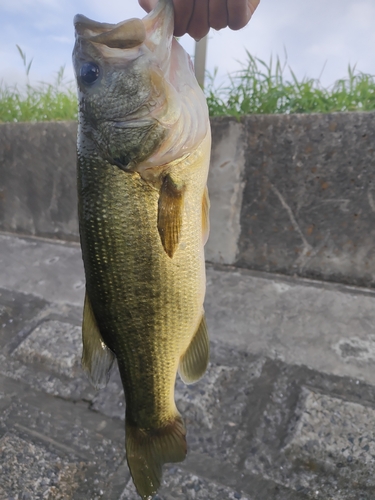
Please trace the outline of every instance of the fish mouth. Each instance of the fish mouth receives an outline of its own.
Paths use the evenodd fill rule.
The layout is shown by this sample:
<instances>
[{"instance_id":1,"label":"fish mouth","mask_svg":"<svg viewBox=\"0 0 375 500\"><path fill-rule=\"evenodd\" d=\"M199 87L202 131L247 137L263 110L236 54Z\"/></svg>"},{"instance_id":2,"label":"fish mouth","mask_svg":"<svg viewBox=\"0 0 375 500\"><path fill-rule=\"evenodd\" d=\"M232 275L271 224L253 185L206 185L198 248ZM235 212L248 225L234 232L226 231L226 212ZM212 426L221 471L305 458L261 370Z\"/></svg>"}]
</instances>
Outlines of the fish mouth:
<instances>
[{"instance_id":1,"label":"fish mouth","mask_svg":"<svg viewBox=\"0 0 375 500\"><path fill-rule=\"evenodd\" d=\"M130 49L138 46L142 44L146 37L146 30L143 22L139 19L131 19L115 24L99 23L79 14L75 16L74 21L75 30L78 35L93 43L105 45L110 48L119 49Z\"/></svg>"},{"instance_id":2,"label":"fish mouth","mask_svg":"<svg viewBox=\"0 0 375 500\"><path fill-rule=\"evenodd\" d=\"M143 44L153 53L159 61L169 60L173 35L174 23L174 12L172 0L159 0L154 9L142 19L133 18L116 24L102 23L92 20L80 14L76 15L74 19L74 25L77 39L80 38L92 43L103 52L106 57L110 56L111 52L107 49L114 49L113 55L118 56L116 49L126 49L130 50L139 47Z\"/></svg>"}]
</instances>

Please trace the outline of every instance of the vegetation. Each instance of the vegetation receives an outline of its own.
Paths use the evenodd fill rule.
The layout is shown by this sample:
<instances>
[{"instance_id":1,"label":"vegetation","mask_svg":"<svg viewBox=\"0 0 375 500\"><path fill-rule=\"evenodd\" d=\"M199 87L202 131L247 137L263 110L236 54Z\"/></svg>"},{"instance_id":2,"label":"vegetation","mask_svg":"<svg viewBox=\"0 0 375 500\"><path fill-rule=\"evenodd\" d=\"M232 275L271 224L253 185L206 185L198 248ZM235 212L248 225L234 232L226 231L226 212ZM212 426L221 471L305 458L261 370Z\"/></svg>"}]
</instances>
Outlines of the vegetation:
<instances>
[{"instance_id":1,"label":"vegetation","mask_svg":"<svg viewBox=\"0 0 375 500\"><path fill-rule=\"evenodd\" d=\"M215 75L207 75L206 93L210 116L229 115L239 117L244 114L267 113L320 113L354 111L375 111L375 76L358 72L355 67L348 66L348 76L335 82L332 86L326 88L321 85L319 79L306 78L298 79L290 68L291 77L288 81L284 76L286 60L282 65L278 56L275 61L271 58L268 64L247 52L247 61L239 71L228 75L228 85L215 86ZM74 82L65 82L63 66L58 73L54 84L41 83L37 85L30 85L29 81L23 90L0 83L0 122L40 121L57 120L77 120L77 103ZM32 61L27 62L25 53L17 46L28 78Z\"/></svg>"},{"instance_id":2,"label":"vegetation","mask_svg":"<svg viewBox=\"0 0 375 500\"><path fill-rule=\"evenodd\" d=\"M77 120L77 106L76 89L72 82L65 82L64 73L64 66L58 72L54 83L50 84L42 82L36 85L31 85L28 78L32 63L32 60L28 62L25 54L19 46L17 47L23 62L27 78L27 83L25 88L21 90L16 86L10 87L0 82L0 122L20 122L60 120Z\"/></svg>"},{"instance_id":3,"label":"vegetation","mask_svg":"<svg viewBox=\"0 0 375 500\"><path fill-rule=\"evenodd\" d=\"M335 82L332 86L325 88L321 85L319 79L304 78L300 81L289 67L292 80L285 80L283 74L286 66L286 62L282 65L278 56L274 63L271 57L269 64L247 52L247 63L238 71L229 76L229 85L215 87L215 77L209 77L209 82L206 88L207 100L211 116L230 115L238 117L245 114L304 113L319 113L357 111L370 111L375 110L375 75L364 74L356 71L355 67L348 66L348 76Z\"/></svg>"}]
</instances>

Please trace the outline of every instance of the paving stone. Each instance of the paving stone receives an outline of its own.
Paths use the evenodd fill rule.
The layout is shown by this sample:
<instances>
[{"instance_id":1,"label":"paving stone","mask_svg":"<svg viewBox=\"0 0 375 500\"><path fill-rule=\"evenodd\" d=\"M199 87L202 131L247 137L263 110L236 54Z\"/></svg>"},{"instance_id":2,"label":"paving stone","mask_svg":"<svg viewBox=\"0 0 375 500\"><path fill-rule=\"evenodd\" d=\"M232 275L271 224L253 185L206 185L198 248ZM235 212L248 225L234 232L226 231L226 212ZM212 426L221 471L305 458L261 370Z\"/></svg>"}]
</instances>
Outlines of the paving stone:
<instances>
[{"instance_id":1,"label":"paving stone","mask_svg":"<svg viewBox=\"0 0 375 500\"><path fill-rule=\"evenodd\" d=\"M373 362L375 358L375 338L372 332L374 292L244 272L209 268L207 313L212 343L210 364L206 374L198 383L186 387L177 377L176 401L187 425L188 456L182 464L166 467L165 482L157 498L165 500L197 499L300 500L375 500L375 394ZM124 395L117 367L112 371L108 386L97 393L80 368L81 344L81 285L73 281L79 278L79 248L38 241L33 247L25 238L21 243L0 239L0 247L7 250L6 263L15 254L15 276L9 269L4 278L10 288L0 289L0 313L6 322L0 335L0 442L4 451L2 465L13 467L5 489L0 473L0 499L37 498L39 494L52 499L64 494L73 500L136 499L125 458ZM44 459L58 477L56 484L43 483ZM22 455L30 461L30 475L16 476L23 468ZM74 493L64 489L68 473L74 478ZM27 258L33 269L27 276ZM34 286L38 275L43 283ZM33 297L33 290L43 298ZM56 278L64 274L63 283ZM31 294L19 293L26 288ZM1 274L0 285L5 283Z\"/></svg>"},{"instance_id":2,"label":"paving stone","mask_svg":"<svg viewBox=\"0 0 375 500\"><path fill-rule=\"evenodd\" d=\"M91 408L107 416L118 418L123 421L125 420L125 397L116 360L111 371L110 378L106 387L96 392L96 393L92 400Z\"/></svg>"},{"instance_id":3,"label":"paving stone","mask_svg":"<svg viewBox=\"0 0 375 500\"><path fill-rule=\"evenodd\" d=\"M49 394L73 400L85 399L90 400L94 397L95 391L88 380L86 374L77 366L78 375L73 378L65 375L47 371L45 366L35 366L35 364L29 364L25 365L24 362L12 356L5 355L0 353L0 374L4 375L14 380L27 383L30 387Z\"/></svg>"},{"instance_id":4,"label":"paving stone","mask_svg":"<svg viewBox=\"0 0 375 500\"><path fill-rule=\"evenodd\" d=\"M32 331L28 336L14 351L13 355L21 360L25 363L31 363L39 364L52 371L59 374L63 374L69 377L74 378L80 370L81 355L82 349L82 336L80 327L56 320L49 320L43 322Z\"/></svg>"},{"instance_id":5,"label":"paving stone","mask_svg":"<svg viewBox=\"0 0 375 500\"><path fill-rule=\"evenodd\" d=\"M274 275L264 275L233 268L214 268L207 271L206 314L212 340L221 341L254 354L284 361L289 364L303 365L325 373L356 378L375 385L373 326L375 322L375 294L373 290L322 283L305 280L296 280ZM337 348L352 342L353 336L361 349L366 349L361 356L345 356L345 349ZM364 356L365 352L372 353Z\"/></svg>"},{"instance_id":6,"label":"paving stone","mask_svg":"<svg viewBox=\"0 0 375 500\"><path fill-rule=\"evenodd\" d=\"M17 380L23 381L35 388L62 397L74 399L93 399L95 392L81 366L80 360L82 349L80 327L82 315L82 308L66 304L55 304L47 303L29 295L16 293L12 291L1 289L0 294L0 304L6 304L5 309L13 305L14 311L22 310L22 302L25 302L24 315L19 314L10 324L2 350L0 344L0 373Z\"/></svg>"},{"instance_id":7,"label":"paving stone","mask_svg":"<svg viewBox=\"0 0 375 500\"><path fill-rule=\"evenodd\" d=\"M375 409L370 407L346 401L323 394L304 389L301 396L301 404L297 411L298 420L290 441L285 448L286 453L290 452L300 458L307 457L311 461L315 460L324 462L327 468L335 467L339 469L346 468L345 474L351 474L354 469L361 469L361 478L357 478L358 482L365 483L367 487L375 487Z\"/></svg>"},{"instance_id":8,"label":"paving stone","mask_svg":"<svg viewBox=\"0 0 375 500\"><path fill-rule=\"evenodd\" d=\"M287 488L271 479L265 478L261 475L252 473L243 468L243 464L237 464L230 461L223 461L220 456L207 458L209 457L200 453L190 452L182 465L183 469L199 477L203 476L210 481L224 485L236 492L244 492L243 494L249 497L258 500L307 500L308 497L302 492L297 493L292 489Z\"/></svg>"},{"instance_id":9,"label":"paving stone","mask_svg":"<svg viewBox=\"0 0 375 500\"><path fill-rule=\"evenodd\" d=\"M0 439L0 498L5 499L11 498L23 500L46 499L67 500L74 497L74 492L78 486L78 479L82 479L83 471L83 466L63 459L43 448L9 433Z\"/></svg>"},{"instance_id":10,"label":"paving stone","mask_svg":"<svg viewBox=\"0 0 375 500\"><path fill-rule=\"evenodd\" d=\"M305 494L310 498L322 498L326 500L356 500L360 499L373 500L371 494L374 490L373 474L374 470L373 434L375 411L367 401L360 403L349 401L305 387L304 384L319 382L319 375L326 381L325 387L348 396L350 392L345 392L344 387L351 388L352 383L357 389L357 394L365 391L354 381L332 380L328 382L322 374L317 375L307 369L286 367L280 364L278 374L274 382L272 391L251 438L245 461L245 468L250 472L294 490L299 494ZM351 397L356 394L353 390Z\"/></svg>"},{"instance_id":11,"label":"paving stone","mask_svg":"<svg viewBox=\"0 0 375 500\"><path fill-rule=\"evenodd\" d=\"M17 346L28 333L32 327L32 322L35 317L39 315L48 302L29 294L11 292L0 288L0 350L9 344Z\"/></svg>"},{"instance_id":12,"label":"paving stone","mask_svg":"<svg viewBox=\"0 0 375 500\"><path fill-rule=\"evenodd\" d=\"M71 457L89 462L95 461L99 456L104 468L115 460L122 460L125 454L124 439L125 434L123 424L111 423L100 415L90 411L87 404L75 404L61 400L58 405L54 400L42 398L39 393L39 399L30 398L32 402L23 399L19 402L13 400L12 404L1 414L1 425L6 429L29 437L33 436L34 440L45 447L50 447L56 451L67 454Z\"/></svg>"},{"instance_id":13,"label":"paving stone","mask_svg":"<svg viewBox=\"0 0 375 500\"><path fill-rule=\"evenodd\" d=\"M250 396L258 385L265 359L249 359L237 353L237 357L231 358L229 349L225 365L218 362L225 362L217 355L213 357L213 361L204 377L198 384L191 386L181 385L176 398L187 425L188 450L204 454L208 460L214 458L234 464L240 464L248 439L247 415Z\"/></svg>"},{"instance_id":14,"label":"paving stone","mask_svg":"<svg viewBox=\"0 0 375 500\"><path fill-rule=\"evenodd\" d=\"M10 434L47 452L54 456L60 457L61 462L78 465L83 474L77 476L78 486L73 496L67 497L76 500L92 500L101 498L100 492L105 490L112 493L108 498L118 498L129 478L129 471L122 466L125 458L124 433L124 425L116 419L106 419L101 414L91 411L87 402L73 402L50 396L34 390L24 383L0 376L0 438ZM15 495L19 490L14 490Z\"/></svg>"},{"instance_id":15,"label":"paving stone","mask_svg":"<svg viewBox=\"0 0 375 500\"><path fill-rule=\"evenodd\" d=\"M74 244L36 238L18 238L5 234L0 234L0 264L2 271L0 278L0 285L4 288L34 295L48 301L63 304L67 303L82 306L84 297L84 277L81 250L78 244Z\"/></svg>"},{"instance_id":16,"label":"paving stone","mask_svg":"<svg viewBox=\"0 0 375 500\"><path fill-rule=\"evenodd\" d=\"M176 386L176 404L184 418L189 421L195 421L205 428L212 429L215 423L214 419L217 408L220 402L220 396L224 385L231 379L232 375L237 368L219 365L218 366L210 364L202 380L196 384L192 385L185 385L180 378L177 379Z\"/></svg>"},{"instance_id":17,"label":"paving stone","mask_svg":"<svg viewBox=\"0 0 375 500\"><path fill-rule=\"evenodd\" d=\"M225 486L196 475L187 472L177 467L171 467L163 474L163 483L158 493L153 500L255 500L254 497L248 496L242 492L233 490ZM130 480L119 500L139 500L139 497L131 480Z\"/></svg>"}]
</instances>

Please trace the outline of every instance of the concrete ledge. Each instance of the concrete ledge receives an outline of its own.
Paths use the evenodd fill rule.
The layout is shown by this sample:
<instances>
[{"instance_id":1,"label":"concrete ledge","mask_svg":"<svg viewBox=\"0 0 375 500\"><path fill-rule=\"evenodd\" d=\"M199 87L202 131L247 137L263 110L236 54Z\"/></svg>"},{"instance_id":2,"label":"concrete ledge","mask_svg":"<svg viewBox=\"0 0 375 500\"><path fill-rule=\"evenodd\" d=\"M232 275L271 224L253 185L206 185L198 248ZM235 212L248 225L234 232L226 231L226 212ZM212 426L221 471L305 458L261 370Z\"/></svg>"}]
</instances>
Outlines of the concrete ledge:
<instances>
[{"instance_id":1,"label":"concrete ledge","mask_svg":"<svg viewBox=\"0 0 375 500\"><path fill-rule=\"evenodd\" d=\"M0 229L5 231L77 241L79 237L78 231L76 185L76 146L77 124L73 122L43 122L40 123L0 124Z\"/></svg>"},{"instance_id":2,"label":"concrete ledge","mask_svg":"<svg viewBox=\"0 0 375 500\"><path fill-rule=\"evenodd\" d=\"M373 287L375 282L375 183L373 179L375 163L375 113L339 113L324 115L262 115L245 117L239 121L227 117L211 119L213 138L211 167L208 181L211 201L211 235L206 247L206 258L210 262L267 271ZM0 231L78 241L76 206L75 144L77 127L75 123L0 124Z\"/></svg>"},{"instance_id":3,"label":"concrete ledge","mask_svg":"<svg viewBox=\"0 0 375 500\"><path fill-rule=\"evenodd\" d=\"M241 236L239 240L236 265L260 270L290 274L367 286L374 286L375 268L375 113L343 113L322 115L284 115L248 117L244 119L246 150L245 184L241 214Z\"/></svg>"}]
</instances>

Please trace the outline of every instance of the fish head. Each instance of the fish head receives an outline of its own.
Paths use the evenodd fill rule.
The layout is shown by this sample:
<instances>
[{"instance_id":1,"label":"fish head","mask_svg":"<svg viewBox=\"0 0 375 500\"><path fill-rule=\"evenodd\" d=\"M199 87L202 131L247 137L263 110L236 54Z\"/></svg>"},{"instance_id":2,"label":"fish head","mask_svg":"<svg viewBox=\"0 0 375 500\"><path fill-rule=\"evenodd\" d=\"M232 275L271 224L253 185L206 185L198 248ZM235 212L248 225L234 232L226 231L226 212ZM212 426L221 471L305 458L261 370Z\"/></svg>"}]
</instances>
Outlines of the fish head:
<instances>
[{"instance_id":1,"label":"fish head","mask_svg":"<svg viewBox=\"0 0 375 500\"><path fill-rule=\"evenodd\" d=\"M79 151L90 151L124 170L137 171L142 175L187 155L194 150L207 134L209 126L206 100L195 78L190 58L173 37L174 12L172 0L159 0L154 10L142 19L132 19L115 24L99 23L80 15L75 16L76 43L73 52L73 62L77 81L79 105Z\"/></svg>"}]
</instances>

